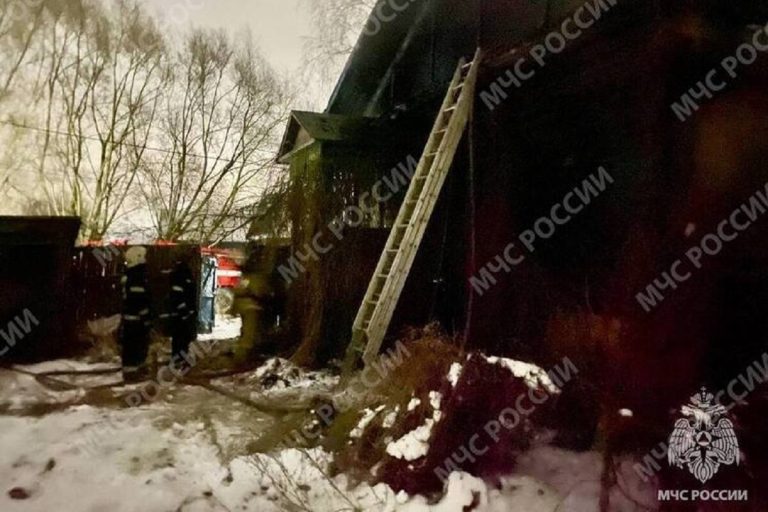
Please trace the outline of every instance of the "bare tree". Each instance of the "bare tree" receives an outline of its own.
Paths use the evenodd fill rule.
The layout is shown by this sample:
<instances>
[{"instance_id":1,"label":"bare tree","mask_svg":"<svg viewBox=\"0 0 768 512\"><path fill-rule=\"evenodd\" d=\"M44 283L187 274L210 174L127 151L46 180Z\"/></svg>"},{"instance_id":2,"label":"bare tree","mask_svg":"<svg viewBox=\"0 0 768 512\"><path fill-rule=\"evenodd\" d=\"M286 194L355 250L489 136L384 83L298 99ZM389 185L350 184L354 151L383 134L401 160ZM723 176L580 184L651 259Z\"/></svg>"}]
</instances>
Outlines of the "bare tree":
<instances>
[{"instance_id":1,"label":"bare tree","mask_svg":"<svg viewBox=\"0 0 768 512\"><path fill-rule=\"evenodd\" d=\"M88 104L90 122L96 131L98 166L92 165L93 176L91 180L80 178L79 173L73 181L80 181L89 194L88 203L75 205L85 216L85 224L93 239L101 239L114 222L132 191L134 181L145 157L160 99L167 82L164 65L164 42L152 23L136 5L130 5L120 2L116 24L105 27L110 33L100 32L95 53L90 62L93 70L105 69L97 73L104 78L95 81L90 91L91 100ZM81 111L79 105L73 105L74 109L67 109L68 114L74 112L74 122L68 126L70 133L77 133L78 145L85 137L79 118ZM80 146L73 150L79 160Z\"/></svg>"},{"instance_id":2,"label":"bare tree","mask_svg":"<svg viewBox=\"0 0 768 512\"><path fill-rule=\"evenodd\" d=\"M171 92L166 96L161 114L162 145L168 150L164 155L147 161L141 176L141 187L159 239L215 241L245 227L250 221L256 198L268 186L274 171L274 149L285 118L285 89L248 39L233 44L222 32L196 30L190 33L173 61L175 73Z\"/></svg>"},{"instance_id":3,"label":"bare tree","mask_svg":"<svg viewBox=\"0 0 768 512\"><path fill-rule=\"evenodd\" d=\"M82 238L96 240L102 239L123 210L146 152L160 96L164 89L164 42L152 22L135 3L119 1L112 11L103 9L99 3L82 0L50 2L41 46L37 55L38 99L42 109L42 126L38 128L38 177L49 212L56 215L74 215L83 219ZM27 116L36 121L34 112Z\"/></svg>"},{"instance_id":4,"label":"bare tree","mask_svg":"<svg viewBox=\"0 0 768 512\"><path fill-rule=\"evenodd\" d=\"M305 0L308 4L313 20L313 35L307 39L304 46L305 64L305 69L308 75L319 77L323 83L328 84L334 81L341 71L349 55L354 48L366 21L376 4L378 0Z\"/></svg>"},{"instance_id":5,"label":"bare tree","mask_svg":"<svg viewBox=\"0 0 768 512\"><path fill-rule=\"evenodd\" d=\"M0 102L7 96L16 77L29 54L35 38L38 34L43 24L45 9L45 5L41 0L25 2L17 0L0 0L0 49L4 58L0 61Z\"/></svg>"},{"instance_id":6,"label":"bare tree","mask_svg":"<svg viewBox=\"0 0 768 512\"><path fill-rule=\"evenodd\" d=\"M277 177L274 156L289 102L286 84L281 83L247 37L233 41L222 33L194 31L182 36L180 45L174 51L136 0L32 0L20 3L34 8L25 18L0 12L0 47L5 51L0 67L0 93L14 95L14 102L0 102L0 123L3 127L0 169L13 171L0 175L3 194L10 190L25 211L82 218L81 239L100 240L110 232L138 230L152 222L154 236L171 240L187 239L215 241L247 228L257 211L258 198ZM0 0L0 7L15 6L19 0Z\"/></svg>"},{"instance_id":7,"label":"bare tree","mask_svg":"<svg viewBox=\"0 0 768 512\"><path fill-rule=\"evenodd\" d=\"M22 2L18 0L0 0L0 56L0 107L9 99L15 79L23 69L24 65L28 60L36 38L39 34L43 22L45 9L40 0L28 2ZM19 168L16 161L6 157L10 155L10 151L4 155L0 155L0 190L3 196L3 203L7 202L12 195L19 195L11 178ZM3 145L7 147L12 145L15 134L9 134L9 140L3 140Z\"/></svg>"}]
</instances>

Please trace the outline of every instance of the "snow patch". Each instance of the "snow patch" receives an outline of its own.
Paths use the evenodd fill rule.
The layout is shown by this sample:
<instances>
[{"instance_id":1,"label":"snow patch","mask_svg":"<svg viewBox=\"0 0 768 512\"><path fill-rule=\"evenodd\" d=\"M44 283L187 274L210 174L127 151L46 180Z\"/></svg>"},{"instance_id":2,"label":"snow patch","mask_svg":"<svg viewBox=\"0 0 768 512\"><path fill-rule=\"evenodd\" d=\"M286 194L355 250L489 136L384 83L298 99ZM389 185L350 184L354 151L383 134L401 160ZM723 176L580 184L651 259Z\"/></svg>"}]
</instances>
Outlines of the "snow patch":
<instances>
[{"instance_id":1,"label":"snow patch","mask_svg":"<svg viewBox=\"0 0 768 512\"><path fill-rule=\"evenodd\" d=\"M425 456L429 449L429 440L431 436L433 427L442 418L442 412L440 409L442 398L442 394L432 390L429 394L430 404L434 410L431 418L426 419L425 423L405 435L398 440L388 443L386 451L390 456L407 461L413 461Z\"/></svg>"},{"instance_id":2,"label":"snow patch","mask_svg":"<svg viewBox=\"0 0 768 512\"><path fill-rule=\"evenodd\" d=\"M20 410L32 405L47 404L59 404L71 402L81 398L86 394L83 389L56 391L50 389L39 383L35 377L11 371L0 369L0 407L12 410Z\"/></svg>"},{"instance_id":3,"label":"snow patch","mask_svg":"<svg viewBox=\"0 0 768 512\"><path fill-rule=\"evenodd\" d=\"M384 419L382 424L383 428L390 428L394 425L400 410L400 406L396 406L394 410L387 414Z\"/></svg>"},{"instance_id":4,"label":"snow patch","mask_svg":"<svg viewBox=\"0 0 768 512\"><path fill-rule=\"evenodd\" d=\"M447 378L451 386L455 388L458 382L462 372L463 367L460 363L456 362L451 365Z\"/></svg>"},{"instance_id":5,"label":"snow patch","mask_svg":"<svg viewBox=\"0 0 768 512\"><path fill-rule=\"evenodd\" d=\"M376 416L380 412L385 409L386 405L382 405L374 410L367 408L363 411L363 416L354 429L350 433L350 438L360 438L367 427L370 423Z\"/></svg>"},{"instance_id":6,"label":"snow patch","mask_svg":"<svg viewBox=\"0 0 768 512\"><path fill-rule=\"evenodd\" d=\"M276 357L268 360L258 368L248 373L217 379L211 382L225 387L237 393L243 389L250 390L253 398L259 398L268 397L272 398L281 397L296 399L301 395L309 391L329 391L335 387L339 380L339 376L334 376L325 371L306 371L298 367L288 360Z\"/></svg>"},{"instance_id":7,"label":"snow patch","mask_svg":"<svg viewBox=\"0 0 768 512\"><path fill-rule=\"evenodd\" d=\"M197 338L200 341L217 341L238 339L241 334L241 330L242 322L240 316L216 315L214 325L212 332L208 334L199 334Z\"/></svg>"},{"instance_id":8,"label":"snow patch","mask_svg":"<svg viewBox=\"0 0 768 512\"><path fill-rule=\"evenodd\" d=\"M485 357L486 361L491 364L499 365L510 370L515 377L523 379L530 388L538 388L543 386L549 392L555 394L561 393L559 389L553 382L545 370L536 365L512 359L492 356L493 357Z\"/></svg>"}]
</instances>

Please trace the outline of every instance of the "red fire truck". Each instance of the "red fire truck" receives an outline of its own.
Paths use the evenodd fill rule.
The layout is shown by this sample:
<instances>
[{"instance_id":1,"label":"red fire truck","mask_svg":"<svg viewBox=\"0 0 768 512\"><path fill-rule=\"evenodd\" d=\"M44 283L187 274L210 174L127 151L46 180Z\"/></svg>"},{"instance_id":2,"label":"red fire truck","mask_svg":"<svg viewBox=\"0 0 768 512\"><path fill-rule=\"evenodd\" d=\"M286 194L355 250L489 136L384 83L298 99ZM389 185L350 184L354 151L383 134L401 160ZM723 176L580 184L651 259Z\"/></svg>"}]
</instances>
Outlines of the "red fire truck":
<instances>
[{"instance_id":1,"label":"red fire truck","mask_svg":"<svg viewBox=\"0 0 768 512\"><path fill-rule=\"evenodd\" d=\"M215 304L217 312L222 313L229 312L232 306L234 298L233 290L238 286L241 280L242 276L241 266L239 262L243 262L243 255L237 250L209 247L201 249L201 254L205 256L210 256L215 258L217 262L216 277L216 284L217 288L216 295Z\"/></svg>"}]
</instances>

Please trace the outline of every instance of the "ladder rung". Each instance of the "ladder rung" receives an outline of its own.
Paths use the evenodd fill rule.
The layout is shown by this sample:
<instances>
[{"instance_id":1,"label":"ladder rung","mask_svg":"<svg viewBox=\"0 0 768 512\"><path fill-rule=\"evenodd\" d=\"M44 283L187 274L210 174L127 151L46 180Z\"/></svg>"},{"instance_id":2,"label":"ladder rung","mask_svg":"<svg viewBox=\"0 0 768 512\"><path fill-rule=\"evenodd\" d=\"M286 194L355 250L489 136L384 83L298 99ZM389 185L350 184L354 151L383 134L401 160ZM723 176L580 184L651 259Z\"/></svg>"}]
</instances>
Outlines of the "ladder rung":
<instances>
[{"instance_id":1,"label":"ladder rung","mask_svg":"<svg viewBox=\"0 0 768 512\"><path fill-rule=\"evenodd\" d=\"M355 329L355 339L360 339L361 344L367 336L367 345L363 353L363 360L368 364L370 358L378 353L403 289L406 278L413 264L413 258L423 240L425 227L432 215L432 209L443 186L443 181L456 154L460 134L465 130L468 120L467 95L475 86L477 69L481 61L482 54L479 48L476 53L477 58L468 62L461 59L453 79L446 92L445 98L419 162L419 171L412 177L409 189L402 202L398 216L391 229L391 236L380 257L377 269L373 276L360 311L360 330L364 336ZM458 112L461 107L460 117L452 115ZM451 137L446 136L450 130Z\"/></svg>"}]
</instances>

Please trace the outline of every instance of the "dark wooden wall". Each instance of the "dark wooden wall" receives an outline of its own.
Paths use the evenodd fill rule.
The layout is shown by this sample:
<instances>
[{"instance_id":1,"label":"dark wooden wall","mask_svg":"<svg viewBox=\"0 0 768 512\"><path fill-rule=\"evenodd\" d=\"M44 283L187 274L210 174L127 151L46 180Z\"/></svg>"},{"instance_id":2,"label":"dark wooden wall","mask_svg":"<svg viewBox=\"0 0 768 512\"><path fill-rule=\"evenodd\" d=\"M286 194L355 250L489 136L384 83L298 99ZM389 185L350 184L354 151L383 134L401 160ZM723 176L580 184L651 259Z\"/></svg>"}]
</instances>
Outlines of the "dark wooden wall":
<instances>
[{"instance_id":1,"label":"dark wooden wall","mask_svg":"<svg viewBox=\"0 0 768 512\"><path fill-rule=\"evenodd\" d=\"M17 342L0 360L0 365L11 362L39 360L43 354L51 357L65 355L75 342L76 332L74 317L75 303L72 299L74 284L70 270L72 252L79 227L79 220L70 218L46 218L0 217L0 328L8 334L8 324L23 316L25 309L36 319L38 324L30 324L30 332ZM6 340L0 339L3 349L6 345Z\"/></svg>"}]
</instances>

